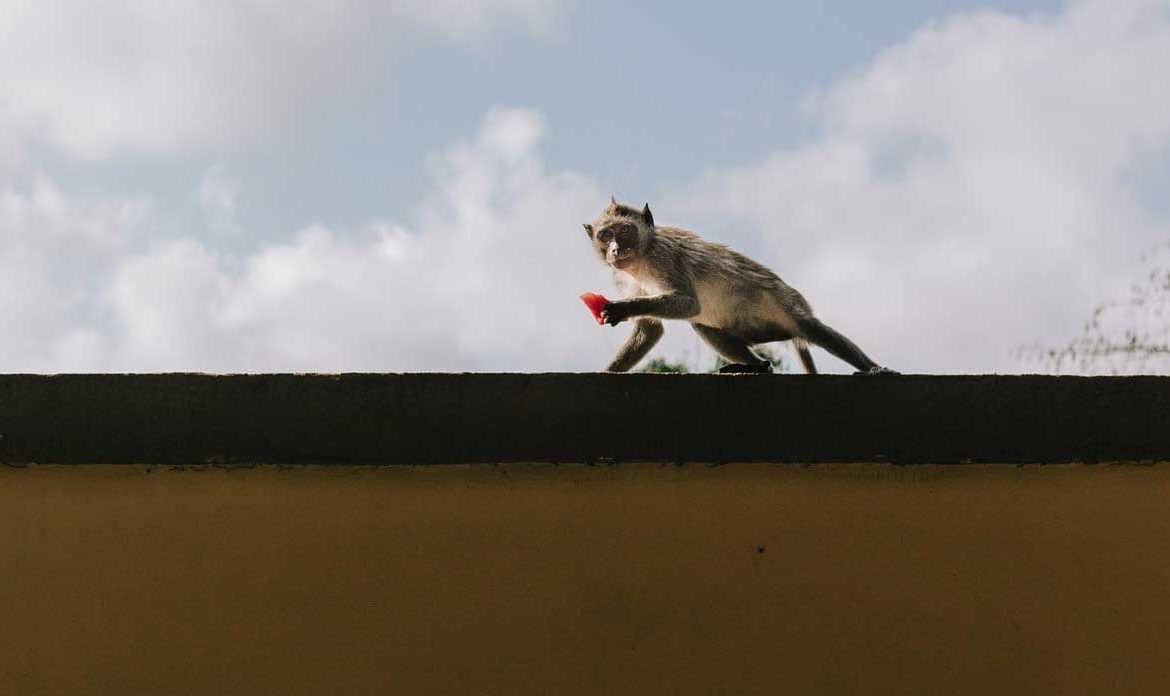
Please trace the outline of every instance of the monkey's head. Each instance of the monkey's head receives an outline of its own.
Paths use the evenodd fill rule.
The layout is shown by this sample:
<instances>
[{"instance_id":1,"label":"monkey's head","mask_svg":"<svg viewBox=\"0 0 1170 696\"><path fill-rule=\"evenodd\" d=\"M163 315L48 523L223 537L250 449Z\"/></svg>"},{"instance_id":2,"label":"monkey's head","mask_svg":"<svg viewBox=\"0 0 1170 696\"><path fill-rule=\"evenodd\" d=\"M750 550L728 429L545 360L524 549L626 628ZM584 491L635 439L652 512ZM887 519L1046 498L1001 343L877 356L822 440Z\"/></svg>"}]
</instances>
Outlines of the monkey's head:
<instances>
[{"instance_id":1,"label":"monkey's head","mask_svg":"<svg viewBox=\"0 0 1170 696\"><path fill-rule=\"evenodd\" d=\"M611 197L610 204L593 223L586 223L584 227L600 259L615 268L624 268L636 263L653 239L655 226L648 204L640 211L633 207L618 203Z\"/></svg>"}]
</instances>

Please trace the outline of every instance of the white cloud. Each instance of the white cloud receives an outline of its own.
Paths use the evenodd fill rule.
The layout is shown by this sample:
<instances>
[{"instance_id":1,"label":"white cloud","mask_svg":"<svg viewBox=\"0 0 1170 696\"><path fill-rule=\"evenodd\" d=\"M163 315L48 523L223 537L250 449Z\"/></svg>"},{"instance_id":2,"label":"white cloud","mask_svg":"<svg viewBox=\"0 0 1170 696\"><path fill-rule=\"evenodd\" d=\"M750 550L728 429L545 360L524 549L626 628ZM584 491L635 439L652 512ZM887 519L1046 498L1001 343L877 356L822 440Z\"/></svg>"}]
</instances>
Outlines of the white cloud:
<instances>
[{"instance_id":1,"label":"white cloud","mask_svg":"<svg viewBox=\"0 0 1170 696\"><path fill-rule=\"evenodd\" d=\"M105 354L109 325L99 298L104 289L109 286L119 262L151 233L152 207L145 201L128 198L104 198L66 195L47 179L37 177L27 191L0 190L0 315L5 323L4 341L0 343L0 371L36 371L58 367L79 371L98 369L108 364Z\"/></svg>"},{"instance_id":2,"label":"white cloud","mask_svg":"<svg viewBox=\"0 0 1170 696\"><path fill-rule=\"evenodd\" d=\"M474 139L457 145L435 161L435 192L420 204L415 225L376 222L352 235L316 225L249 255L222 254L191 238L160 239L148 208L136 201L97 202L69 197L42 180L31 193L7 192L0 197L0 231L19 253L0 257L4 315L21 327L19 339L0 344L0 369L7 371L156 371L179 370L238 371L548 370L595 369L604 364L624 332L596 327L576 296L608 281L593 257L578 222L593 217L604 199L594 182L571 172L545 172L537 151L545 126L535 111L492 110Z\"/></svg>"},{"instance_id":3,"label":"white cloud","mask_svg":"<svg viewBox=\"0 0 1170 696\"><path fill-rule=\"evenodd\" d=\"M289 127L304 113L362 85L368 74L383 69L389 51L418 38L475 43L496 32L546 33L556 20L561 0L312 0L303 3L278 0L179 0L171 3L152 0L9 0L0 5L0 134L0 168L22 142L44 144L72 157L103 158L125 152L170 153L215 146Z\"/></svg>"},{"instance_id":4,"label":"white cloud","mask_svg":"<svg viewBox=\"0 0 1170 696\"><path fill-rule=\"evenodd\" d=\"M713 173L675 197L676 210L729 231L728 217L746 224L750 240L786 279L805 292L823 317L854 338L877 359L907 371L982 371L1027 369L1012 352L1017 345L1039 340L1058 343L1075 335L1094 302L1124 291L1144 249L1170 235L1170 222L1142 206L1133 182L1153 162L1166 162L1170 134L1170 2L1148 0L1075 2L1059 15L1018 16L989 12L962 15L922 28L844 80L808 100L809 113L824 123L822 135L802 148L777 152L757 164Z\"/></svg>"},{"instance_id":5,"label":"white cloud","mask_svg":"<svg viewBox=\"0 0 1170 696\"><path fill-rule=\"evenodd\" d=\"M237 178L229 173L223 166L214 166L207 169L201 178L197 193L197 198L208 225L211 229L222 232L234 232L238 228L235 217L237 200L239 196L241 184Z\"/></svg>"}]
</instances>

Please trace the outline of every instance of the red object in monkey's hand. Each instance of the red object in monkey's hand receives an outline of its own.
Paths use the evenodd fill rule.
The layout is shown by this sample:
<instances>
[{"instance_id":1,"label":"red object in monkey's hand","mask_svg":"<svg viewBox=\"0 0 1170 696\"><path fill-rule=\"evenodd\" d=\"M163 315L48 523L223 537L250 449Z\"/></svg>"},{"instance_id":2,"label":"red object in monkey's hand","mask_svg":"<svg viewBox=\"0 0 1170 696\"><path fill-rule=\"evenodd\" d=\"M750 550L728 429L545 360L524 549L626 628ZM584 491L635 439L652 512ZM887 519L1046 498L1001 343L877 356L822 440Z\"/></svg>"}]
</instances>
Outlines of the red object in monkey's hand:
<instances>
[{"instance_id":1,"label":"red object in monkey's hand","mask_svg":"<svg viewBox=\"0 0 1170 696\"><path fill-rule=\"evenodd\" d=\"M609 300L602 295L593 293L585 293L580 295L580 299L584 302L595 318L598 324L604 324L601 314L605 307L609 304Z\"/></svg>"}]
</instances>

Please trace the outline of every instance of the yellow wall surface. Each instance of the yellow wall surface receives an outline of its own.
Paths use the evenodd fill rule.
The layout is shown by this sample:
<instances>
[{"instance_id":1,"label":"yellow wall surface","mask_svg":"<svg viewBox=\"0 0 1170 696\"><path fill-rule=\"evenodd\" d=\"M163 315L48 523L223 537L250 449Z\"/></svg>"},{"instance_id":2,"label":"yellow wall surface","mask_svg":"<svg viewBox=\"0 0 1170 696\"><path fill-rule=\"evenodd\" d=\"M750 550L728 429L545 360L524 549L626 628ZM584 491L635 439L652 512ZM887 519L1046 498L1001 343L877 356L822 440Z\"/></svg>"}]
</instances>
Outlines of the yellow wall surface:
<instances>
[{"instance_id":1,"label":"yellow wall surface","mask_svg":"<svg viewBox=\"0 0 1170 696\"><path fill-rule=\"evenodd\" d=\"M1170 465L1016 466L762 465L625 465L597 467L536 465L368 468L263 467L237 470L96 466L0 468L0 694L807 694L1170 693Z\"/></svg>"}]
</instances>

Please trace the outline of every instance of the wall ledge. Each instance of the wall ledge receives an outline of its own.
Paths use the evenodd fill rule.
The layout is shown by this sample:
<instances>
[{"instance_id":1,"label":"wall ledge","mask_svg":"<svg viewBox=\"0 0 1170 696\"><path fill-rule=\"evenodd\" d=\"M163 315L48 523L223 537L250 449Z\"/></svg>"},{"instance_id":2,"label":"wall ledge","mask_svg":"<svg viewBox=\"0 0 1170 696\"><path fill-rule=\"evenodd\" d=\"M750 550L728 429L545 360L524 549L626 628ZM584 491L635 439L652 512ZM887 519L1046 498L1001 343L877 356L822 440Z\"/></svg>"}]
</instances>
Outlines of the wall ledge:
<instances>
[{"instance_id":1,"label":"wall ledge","mask_svg":"<svg viewBox=\"0 0 1170 696\"><path fill-rule=\"evenodd\" d=\"M1104 377L971 375L935 376L551 374L124 374L0 375L0 462L12 464L435 464L505 462L789 462L994 463L1145 462L1170 460L1170 376Z\"/></svg>"}]
</instances>

